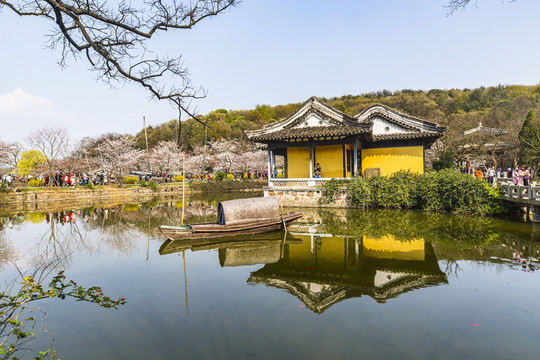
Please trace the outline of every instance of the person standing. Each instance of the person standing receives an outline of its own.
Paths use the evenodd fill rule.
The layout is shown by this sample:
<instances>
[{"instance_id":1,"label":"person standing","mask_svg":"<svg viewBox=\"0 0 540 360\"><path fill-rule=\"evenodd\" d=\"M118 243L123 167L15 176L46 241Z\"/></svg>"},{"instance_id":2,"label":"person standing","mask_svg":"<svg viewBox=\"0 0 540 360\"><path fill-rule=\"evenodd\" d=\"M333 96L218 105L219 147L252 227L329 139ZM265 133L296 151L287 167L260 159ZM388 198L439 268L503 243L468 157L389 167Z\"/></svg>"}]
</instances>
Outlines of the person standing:
<instances>
[{"instance_id":1,"label":"person standing","mask_svg":"<svg viewBox=\"0 0 540 360\"><path fill-rule=\"evenodd\" d=\"M314 178L321 178L321 171L322 171L319 163L317 163L315 168L314 171L313 176L314 174Z\"/></svg>"},{"instance_id":2,"label":"person standing","mask_svg":"<svg viewBox=\"0 0 540 360\"><path fill-rule=\"evenodd\" d=\"M483 178L483 173L481 169L480 168L476 168L478 169L476 170L475 175L478 180L482 180Z\"/></svg>"},{"instance_id":3,"label":"person standing","mask_svg":"<svg viewBox=\"0 0 540 360\"><path fill-rule=\"evenodd\" d=\"M524 175L522 169L518 167L517 168L517 185L523 185L523 179Z\"/></svg>"},{"instance_id":4,"label":"person standing","mask_svg":"<svg viewBox=\"0 0 540 360\"><path fill-rule=\"evenodd\" d=\"M489 167L487 171L488 181L488 182L491 186L494 182L495 174L495 169L494 171L493 167Z\"/></svg>"},{"instance_id":5,"label":"person standing","mask_svg":"<svg viewBox=\"0 0 540 360\"><path fill-rule=\"evenodd\" d=\"M529 184L530 176L530 172L527 166L524 165L523 168L522 173L523 171L523 184L524 186L528 186Z\"/></svg>"},{"instance_id":6,"label":"person standing","mask_svg":"<svg viewBox=\"0 0 540 360\"><path fill-rule=\"evenodd\" d=\"M518 173L519 167L517 166L515 166L514 170L512 172L512 181L514 185L518 185Z\"/></svg>"}]
</instances>

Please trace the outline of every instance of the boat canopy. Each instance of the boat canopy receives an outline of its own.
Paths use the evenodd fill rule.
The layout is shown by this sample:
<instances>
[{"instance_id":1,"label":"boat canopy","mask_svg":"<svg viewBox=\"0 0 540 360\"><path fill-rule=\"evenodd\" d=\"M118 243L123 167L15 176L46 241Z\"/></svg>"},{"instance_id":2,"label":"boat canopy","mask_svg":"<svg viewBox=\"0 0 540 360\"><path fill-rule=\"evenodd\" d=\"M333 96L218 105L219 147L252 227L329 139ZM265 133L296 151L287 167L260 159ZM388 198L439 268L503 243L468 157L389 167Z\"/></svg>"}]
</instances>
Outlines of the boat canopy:
<instances>
[{"instance_id":1,"label":"boat canopy","mask_svg":"<svg viewBox=\"0 0 540 360\"><path fill-rule=\"evenodd\" d=\"M227 225L248 223L274 219L281 217L278 201L276 197L262 197L258 198L253 198L232 200L221 202L218 206L218 224Z\"/></svg>"}]
</instances>

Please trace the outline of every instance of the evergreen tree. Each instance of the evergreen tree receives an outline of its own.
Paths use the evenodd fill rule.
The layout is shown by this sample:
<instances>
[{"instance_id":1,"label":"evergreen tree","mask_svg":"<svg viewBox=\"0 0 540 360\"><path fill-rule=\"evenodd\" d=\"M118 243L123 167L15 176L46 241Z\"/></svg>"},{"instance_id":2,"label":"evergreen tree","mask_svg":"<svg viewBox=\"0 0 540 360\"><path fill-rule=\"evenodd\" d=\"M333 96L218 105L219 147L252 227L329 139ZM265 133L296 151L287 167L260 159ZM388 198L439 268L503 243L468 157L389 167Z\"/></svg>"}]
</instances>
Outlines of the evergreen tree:
<instances>
[{"instance_id":1,"label":"evergreen tree","mask_svg":"<svg viewBox=\"0 0 540 360\"><path fill-rule=\"evenodd\" d=\"M454 154L450 151L444 151L440 154L439 159L433 161L432 164L433 169L438 171L443 169L452 168L455 166L455 158Z\"/></svg>"},{"instance_id":2,"label":"evergreen tree","mask_svg":"<svg viewBox=\"0 0 540 360\"><path fill-rule=\"evenodd\" d=\"M540 166L540 121L536 117L532 109L530 110L527 115L519 134L519 155L520 161L530 167L534 174L536 174Z\"/></svg>"}]
</instances>

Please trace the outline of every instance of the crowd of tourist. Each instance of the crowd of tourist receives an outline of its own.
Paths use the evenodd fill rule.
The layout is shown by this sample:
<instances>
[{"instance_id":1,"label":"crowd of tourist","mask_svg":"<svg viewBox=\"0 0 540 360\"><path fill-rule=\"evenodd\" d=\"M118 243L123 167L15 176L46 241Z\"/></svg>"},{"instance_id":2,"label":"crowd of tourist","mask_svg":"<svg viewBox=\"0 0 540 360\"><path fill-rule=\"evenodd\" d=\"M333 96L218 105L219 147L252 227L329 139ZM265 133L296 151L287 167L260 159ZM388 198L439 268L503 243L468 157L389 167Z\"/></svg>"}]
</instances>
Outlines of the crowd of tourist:
<instances>
[{"instance_id":1,"label":"crowd of tourist","mask_svg":"<svg viewBox=\"0 0 540 360\"><path fill-rule=\"evenodd\" d=\"M27 184L33 179L37 180L42 179L41 185L45 186L60 187L83 186L90 184L97 186L100 185L114 184L118 182L115 178L110 178L104 173L61 173L56 173L52 176L47 175L35 177L28 177L18 176L14 174L6 174L1 177L1 182L5 183L9 186L18 183ZM145 181L152 181L160 183L178 182L177 174L169 174L156 171L154 172L148 172L132 171L130 176L136 176L140 182ZM229 180L263 180L268 178L268 171L252 170L244 172L234 172L231 174L226 174L225 178ZM196 173L190 172L186 174L186 181L212 181L220 178L214 173L206 172Z\"/></svg>"},{"instance_id":2,"label":"crowd of tourist","mask_svg":"<svg viewBox=\"0 0 540 360\"><path fill-rule=\"evenodd\" d=\"M1 182L10 185L18 183L27 184L33 179L42 179L42 185L56 187L87 186L89 183L96 186L119 183L117 179L108 177L105 173L67 173L59 172L50 177L47 175L34 178L18 176L14 174L6 174L1 177ZM505 169L490 167L456 167L455 170L466 174L470 174L493 185L496 185L496 178L503 178L511 179L514 185L529 185L531 176L529 168L525 165L521 166L516 165L514 169L510 168ZM219 173L204 172L196 173L190 172L186 173L186 181L210 181L226 179L229 180L268 180L268 172L259 170L250 170L245 172L235 172L219 176ZM168 174L156 171L154 172L142 172L132 171L130 176L137 176L139 181L152 181L160 183L178 182L177 174Z\"/></svg>"},{"instance_id":3,"label":"crowd of tourist","mask_svg":"<svg viewBox=\"0 0 540 360\"><path fill-rule=\"evenodd\" d=\"M489 167L487 168L483 167L473 168L461 167L460 169L456 168L456 170L466 173L472 174L480 180L485 180L490 184L495 185L495 179L500 178L512 179L512 183L515 185L523 185L528 186L530 182L531 174L529 168L525 165L520 166L516 165L514 169L510 168L510 167L506 169Z\"/></svg>"}]
</instances>

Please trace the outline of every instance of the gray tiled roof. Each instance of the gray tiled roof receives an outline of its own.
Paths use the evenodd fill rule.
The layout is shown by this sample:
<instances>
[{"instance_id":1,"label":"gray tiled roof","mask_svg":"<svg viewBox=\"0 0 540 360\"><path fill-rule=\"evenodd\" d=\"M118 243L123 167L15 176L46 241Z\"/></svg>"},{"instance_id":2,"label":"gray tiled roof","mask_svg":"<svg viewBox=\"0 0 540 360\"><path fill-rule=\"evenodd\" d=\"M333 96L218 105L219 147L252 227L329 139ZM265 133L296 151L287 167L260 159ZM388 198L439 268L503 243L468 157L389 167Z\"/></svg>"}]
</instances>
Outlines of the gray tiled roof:
<instances>
[{"instance_id":1,"label":"gray tiled roof","mask_svg":"<svg viewBox=\"0 0 540 360\"><path fill-rule=\"evenodd\" d=\"M339 126L322 126L318 127L311 127L287 129L277 131L252 137L251 140L258 141L284 140L285 139L311 139L340 136L349 136L369 133L369 129L361 127Z\"/></svg>"},{"instance_id":2,"label":"gray tiled roof","mask_svg":"<svg viewBox=\"0 0 540 360\"><path fill-rule=\"evenodd\" d=\"M430 132L416 132L412 133L402 133L392 134L374 135L370 137L375 141L387 140L402 139L426 138L428 138L432 137L437 138L441 136L441 134L440 133Z\"/></svg>"}]
</instances>

